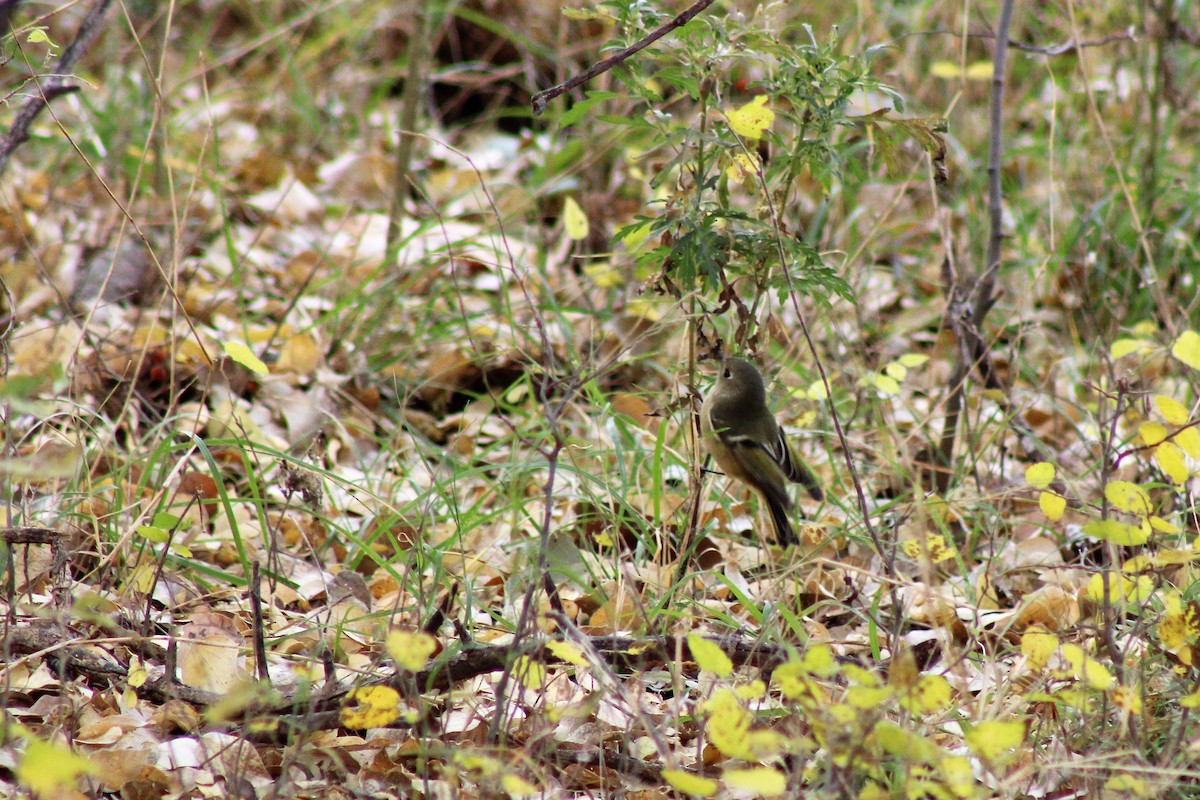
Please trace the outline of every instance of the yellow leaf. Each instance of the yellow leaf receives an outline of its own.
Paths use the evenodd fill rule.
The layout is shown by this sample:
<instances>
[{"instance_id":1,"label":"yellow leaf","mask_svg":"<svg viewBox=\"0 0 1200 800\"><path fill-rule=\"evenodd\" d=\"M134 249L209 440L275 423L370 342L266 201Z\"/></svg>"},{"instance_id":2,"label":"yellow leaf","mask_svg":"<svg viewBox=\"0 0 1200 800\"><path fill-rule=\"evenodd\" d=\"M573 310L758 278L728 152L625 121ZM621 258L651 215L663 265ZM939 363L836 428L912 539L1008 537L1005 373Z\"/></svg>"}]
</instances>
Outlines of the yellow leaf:
<instances>
[{"instance_id":1,"label":"yellow leaf","mask_svg":"<svg viewBox=\"0 0 1200 800\"><path fill-rule=\"evenodd\" d=\"M787 777L778 770L770 767L758 767L754 768L734 769L727 770L721 775L725 784L732 789L752 792L760 796L770 797L782 795L787 791Z\"/></svg>"},{"instance_id":2,"label":"yellow leaf","mask_svg":"<svg viewBox=\"0 0 1200 800\"><path fill-rule=\"evenodd\" d=\"M511 797L526 797L541 794L541 789L535 785L514 774L508 773L503 776L501 780L501 784L505 792Z\"/></svg>"},{"instance_id":3,"label":"yellow leaf","mask_svg":"<svg viewBox=\"0 0 1200 800\"><path fill-rule=\"evenodd\" d=\"M719 677L727 677L733 673L733 665L728 655L723 652L719 646L696 633L689 633L687 638L689 647L693 658L702 670L710 672Z\"/></svg>"},{"instance_id":4,"label":"yellow leaf","mask_svg":"<svg viewBox=\"0 0 1200 800\"><path fill-rule=\"evenodd\" d=\"M1157 516L1150 516L1149 521L1151 528L1158 532L1168 534L1175 534L1181 531L1179 527Z\"/></svg>"},{"instance_id":5,"label":"yellow leaf","mask_svg":"<svg viewBox=\"0 0 1200 800\"><path fill-rule=\"evenodd\" d=\"M546 645L551 654L563 661L578 666L587 666L588 662L584 656L581 649L575 645L561 641L550 641Z\"/></svg>"},{"instance_id":6,"label":"yellow leaf","mask_svg":"<svg viewBox=\"0 0 1200 800\"><path fill-rule=\"evenodd\" d=\"M1076 678L1082 680L1087 687L1094 690L1107 690L1115 683L1115 679L1104 665L1088 654L1078 645L1065 644L1060 648L1063 657L1071 667L1073 673Z\"/></svg>"},{"instance_id":7,"label":"yellow leaf","mask_svg":"<svg viewBox=\"0 0 1200 800\"><path fill-rule=\"evenodd\" d=\"M818 677L831 677L838 673L838 664L830 648L825 644L808 647L803 657L801 663L806 670L811 674Z\"/></svg>"},{"instance_id":8,"label":"yellow leaf","mask_svg":"<svg viewBox=\"0 0 1200 800\"><path fill-rule=\"evenodd\" d=\"M288 372L300 375L309 375L316 371L320 363L321 357L321 352L314 334L303 332L287 338L282 344L276 366L277 370L281 372Z\"/></svg>"},{"instance_id":9,"label":"yellow leaf","mask_svg":"<svg viewBox=\"0 0 1200 800\"><path fill-rule=\"evenodd\" d=\"M1140 339L1119 339L1113 343L1110 349L1111 357L1115 360L1133 354L1147 352L1152 349L1152 344L1148 341Z\"/></svg>"},{"instance_id":10,"label":"yellow leaf","mask_svg":"<svg viewBox=\"0 0 1200 800\"><path fill-rule=\"evenodd\" d=\"M1156 445L1165 440L1168 435L1168 431L1165 426L1157 422L1148 422L1139 426L1138 432L1140 438L1144 444L1151 447Z\"/></svg>"},{"instance_id":11,"label":"yellow leaf","mask_svg":"<svg viewBox=\"0 0 1200 800\"><path fill-rule=\"evenodd\" d=\"M930 68L930 74L934 77L946 79L960 78L962 71L957 63L945 60L933 62Z\"/></svg>"},{"instance_id":12,"label":"yellow leaf","mask_svg":"<svg viewBox=\"0 0 1200 800\"><path fill-rule=\"evenodd\" d=\"M1116 706L1129 713L1134 714L1141 714L1143 705L1140 694L1134 688L1118 685L1112 688L1109 692L1109 698Z\"/></svg>"},{"instance_id":13,"label":"yellow leaf","mask_svg":"<svg viewBox=\"0 0 1200 800\"><path fill-rule=\"evenodd\" d=\"M716 793L718 785L714 780L680 770L666 769L661 772L663 777L676 791L695 797L709 797Z\"/></svg>"},{"instance_id":14,"label":"yellow leaf","mask_svg":"<svg viewBox=\"0 0 1200 800\"><path fill-rule=\"evenodd\" d=\"M966 79L971 80L980 81L991 80L994 72L994 64L990 61L977 61L968 65L965 71Z\"/></svg>"},{"instance_id":15,"label":"yellow leaf","mask_svg":"<svg viewBox=\"0 0 1200 800\"><path fill-rule=\"evenodd\" d=\"M876 687L858 686L851 686L847 692L846 701L853 707L861 709L873 709L881 705L894 694L894 690L887 686Z\"/></svg>"},{"instance_id":16,"label":"yellow leaf","mask_svg":"<svg viewBox=\"0 0 1200 800\"><path fill-rule=\"evenodd\" d=\"M1189 413L1187 408L1183 404L1176 400L1164 395L1155 395L1154 402L1156 408L1161 416L1170 424L1180 426L1187 424L1189 420Z\"/></svg>"},{"instance_id":17,"label":"yellow leaf","mask_svg":"<svg viewBox=\"0 0 1200 800\"><path fill-rule=\"evenodd\" d=\"M1147 516L1150 512L1150 502L1148 494L1144 488L1127 481L1112 481L1105 486L1104 495L1112 505L1122 511L1140 516Z\"/></svg>"},{"instance_id":18,"label":"yellow leaf","mask_svg":"<svg viewBox=\"0 0 1200 800\"><path fill-rule=\"evenodd\" d=\"M1183 451L1171 442L1163 442L1154 449L1154 457L1159 466L1168 477L1176 484L1182 486L1187 480L1189 472Z\"/></svg>"},{"instance_id":19,"label":"yellow leaf","mask_svg":"<svg viewBox=\"0 0 1200 800\"><path fill-rule=\"evenodd\" d=\"M522 654L514 661L512 672L513 676L527 688L532 690L539 691L543 688L546 678L546 671L545 666Z\"/></svg>"},{"instance_id":20,"label":"yellow leaf","mask_svg":"<svg viewBox=\"0 0 1200 800\"><path fill-rule=\"evenodd\" d=\"M910 710L925 712L940 711L949 707L952 697L952 690L948 681L940 675L922 675L918 682L915 697L916 707Z\"/></svg>"},{"instance_id":21,"label":"yellow leaf","mask_svg":"<svg viewBox=\"0 0 1200 800\"><path fill-rule=\"evenodd\" d=\"M896 381L901 382L906 379L908 371L906 367L897 361L887 363L884 368L885 373Z\"/></svg>"},{"instance_id":22,"label":"yellow leaf","mask_svg":"<svg viewBox=\"0 0 1200 800\"><path fill-rule=\"evenodd\" d=\"M141 661L137 656L131 656L127 674L127 684L134 689L143 686L149 678L148 673Z\"/></svg>"},{"instance_id":23,"label":"yellow leaf","mask_svg":"<svg viewBox=\"0 0 1200 800\"><path fill-rule=\"evenodd\" d=\"M583 268L584 273L600 288L613 288L624 284L624 276L610 261L598 261L585 264Z\"/></svg>"},{"instance_id":24,"label":"yellow leaf","mask_svg":"<svg viewBox=\"0 0 1200 800\"><path fill-rule=\"evenodd\" d=\"M1171 351L1172 355L1185 364L1194 369L1200 370L1200 335L1191 330L1185 330L1176 340L1172 346Z\"/></svg>"},{"instance_id":25,"label":"yellow leaf","mask_svg":"<svg viewBox=\"0 0 1200 800\"><path fill-rule=\"evenodd\" d=\"M1173 440L1174 443L1178 446L1190 457L1194 459L1200 460L1200 431L1195 427L1187 427L1178 431Z\"/></svg>"},{"instance_id":26,"label":"yellow leaf","mask_svg":"<svg viewBox=\"0 0 1200 800\"><path fill-rule=\"evenodd\" d=\"M587 216L573 197L568 196L564 201L562 213L563 224L568 237L573 240L577 241L587 238L589 231L589 222Z\"/></svg>"},{"instance_id":27,"label":"yellow leaf","mask_svg":"<svg viewBox=\"0 0 1200 800\"><path fill-rule=\"evenodd\" d=\"M79 776L86 774L95 774L98 770L92 762L65 747L37 738L30 738L14 771L19 783L27 787L40 797L55 797L70 793L63 790L74 787Z\"/></svg>"},{"instance_id":28,"label":"yellow leaf","mask_svg":"<svg viewBox=\"0 0 1200 800\"><path fill-rule=\"evenodd\" d=\"M766 697L767 686L760 680L754 680L735 689L735 695L742 700L757 700Z\"/></svg>"},{"instance_id":29,"label":"yellow leaf","mask_svg":"<svg viewBox=\"0 0 1200 800\"><path fill-rule=\"evenodd\" d=\"M438 648L437 640L430 634L423 632L410 632L398 630L391 630L388 635L386 641L386 648L398 667L403 670L415 672L421 670Z\"/></svg>"},{"instance_id":30,"label":"yellow leaf","mask_svg":"<svg viewBox=\"0 0 1200 800\"><path fill-rule=\"evenodd\" d=\"M1043 513L1050 521L1055 522L1059 521L1062 517L1066 507L1066 499L1060 495L1053 492L1045 491L1039 494L1039 506Z\"/></svg>"},{"instance_id":31,"label":"yellow leaf","mask_svg":"<svg viewBox=\"0 0 1200 800\"><path fill-rule=\"evenodd\" d=\"M1025 478L1028 483L1038 489L1043 489L1047 487L1054 478L1056 473L1054 465L1048 462L1039 462L1028 467L1025 472Z\"/></svg>"},{"instance_id":32,"label":"yellow leaf","mask_svg":"<svg viewBox=\"0 0 1200 800\"><path fill-rule=\"evenodd\" d=\"M940 755L939 749L934 743L891 722L882 721L876 725L872 734L878 743L886 752L906 760L929 764L936 763Z\"/></svg>"},{"instance_id":33,"label":"yellow leaf","mask_svg":"<svg viewBox=\"0 0 1200 800\"><path fill-rule=\"evenodd\" d=\"M987 721L979 724L967 733L966 740L969 748L978 756L986 760L993 761L1006 752L1018 747L1025 741L1026 731L1026 723L1022 721Z\"/></svg>"},{"instance_id":34,"label":"yellow leaf","mask_svg":"<svg viewBox=\"0 0 1200 800\"><path fill-rule=\"evenodd\" d=\"M398 691L386 686L372 686L352 689L346 694L343 706L340 711L340 722L344 727L358 730L385 726L397 720L400 716L398 705L400 697ZM357 704L352 708L351 703Z\"/></svg>"},{"instance_id":35,"label":"yellow leaf","mask_svg":"<svg viewBox=\"0 0 1200 800\"><path fill-rule=\"evenodd\" d=\"M1104 795L1139 798L1157 796L1157 792L1153 790L1147 784L1144 778L1126 773L1118 773L1109 778L1103 787L1107 790Z\"/></svg>"},{"instance_id":36,"label":"yellow leaf","mask_svg":"<svg viewBox=\"0 0 1200 800\"><path fill-rule=\"evenodd\" d=\"M268 375L269 371L266 365L252 352L248 346L240 342L225 342L222 350L233 360L258 375Z\"/></svg>"},{"instance_id":37,"label":"yellow leaf","mask_svg":"<svg viewBox=\"0 0 1200 800\"><path fill-rule=\"evenodd\" d=\"M922 365L929 360L929 356L913 353L909 353L900 356L897 361L906 367L910 368L914 368Z\"/></svg>"},{"instance_id":38,"label":"yellow leaf","mask_svg":"<svg viewBox=\"0 0 1200 800\"><path fill-rule=\"evenodd\" d=\"M1105 602L1106 585L1108 594L1107 601L1113 603L1118 603L1126 599L1133 587L1133 583L1129 578L1111 573L1097 573L1090 578L1087 585L1086 593L1089 600L1098 603Z\"/></svg>"},{"instance_id":39,"label":"yellow leaf","mask_svg":"<svg viewBox=\"0 0 1200 800\"><path fill-rule=\"evenodd\" d=\"M1110 541L1118 545L1127 546L1142 544L1148 540L1150 531L1148 527L1137 526L1109 519L1111 520L1097 520L1084 525L1081 531L1085 534L1104 541Z\"/></svg>"},{"instance_id":40,"label":"yellow leaf","mask_svg":"<svg viewBox=\"0 0 1200 800\"><path fill-rule=\"evenodd\" d=\"M766 105L768 98L761 94L748 103L735 110L727 112L726 116L730 126L738 135L747 139L756 140L772 125L775 115Z\"/></svg>"},{"instance_id":41,"label":"yellow leaf","mask_svg":"<svg viewBox=\"0 0 1200 800\"><path fill-rule=\"evenodd\" d=\"M991 61L977 61L962 67L957 63L945 60L933 63L929 72L935 77L946 79L955 79L964 78L968 80L979 81L988 80L992 78L994 68Z\"/></svg>"},{"instance_id":42,"label":"yellow leaf","mask_svg":"<svg viewBox=\"0 0 1200 800\"><path fill-rule=\"evenodd\" d=\"M976 796L976 785L974 772L971 760L965 756L947 756L941 759L939 767L945 782L951 790L953 797L966 798Z\"/></svg>"},{"instance_id":43,"label":"yellow leaf","mask_svg":"<svg viewBox=\"0 0 1200 800\"><path fill-rule=\"evenodd\" d=\"M828 398L828 394L825 383L821 380L817 380L810 385L807 391L808 398L814 400L823 400Z\"/></svg>"},{"instance_id":44,"label":"yellow leaf","mask_svg":"<svg viewBox=\"0 0 1200 800\"><path fill-rule=\"evenodd\" d=\"M725 171L727 178L731 181L742 184L755 178L761 168L761 162L756 153L736 153Z\"/></svg>"},{"instance_id":45,"label":"yellow leaf","mask_svg":"<svg viewBox=\"0 0 1200 800\"><path fill-rule=\"evenodd\" d=\"M1059 645L1058 637L1041 626L1036 624L1023 634L1021 640L1021 649L1031 669L1038 670L1044 669Z\"/></svg>"},{"instance_id":46,"label":"yellow leaf","mask_svg":"<svg viewBox=\"0 0 1200 800\"><path fill-rule=\"evenodd\" d=\"M898 382L892 377L885 375L873 375L867 379L868 383L873 386L884 395L893 396L899 394L900 387Z\"/></svg>"}]
</instances>

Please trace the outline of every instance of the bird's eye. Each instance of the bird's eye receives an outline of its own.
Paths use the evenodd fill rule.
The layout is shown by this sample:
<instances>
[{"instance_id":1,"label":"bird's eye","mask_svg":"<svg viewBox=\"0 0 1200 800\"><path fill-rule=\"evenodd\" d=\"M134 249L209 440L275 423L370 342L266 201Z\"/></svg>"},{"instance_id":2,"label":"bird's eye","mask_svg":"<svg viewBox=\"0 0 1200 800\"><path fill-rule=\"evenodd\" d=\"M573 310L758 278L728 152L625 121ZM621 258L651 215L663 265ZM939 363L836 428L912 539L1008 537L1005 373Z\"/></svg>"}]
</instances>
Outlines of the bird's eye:
<instances>
[{"instance_id":1,"label":"bird's eye","mask_svg":"<svg viewBox=\"0 0 1200 800\"><path fill-rule=\"evenodd\" d=\"M728 379L732 378L732 374L730 370L726 368L726 369L723 370L723 378Z\"/></svg>"}]
</instances>

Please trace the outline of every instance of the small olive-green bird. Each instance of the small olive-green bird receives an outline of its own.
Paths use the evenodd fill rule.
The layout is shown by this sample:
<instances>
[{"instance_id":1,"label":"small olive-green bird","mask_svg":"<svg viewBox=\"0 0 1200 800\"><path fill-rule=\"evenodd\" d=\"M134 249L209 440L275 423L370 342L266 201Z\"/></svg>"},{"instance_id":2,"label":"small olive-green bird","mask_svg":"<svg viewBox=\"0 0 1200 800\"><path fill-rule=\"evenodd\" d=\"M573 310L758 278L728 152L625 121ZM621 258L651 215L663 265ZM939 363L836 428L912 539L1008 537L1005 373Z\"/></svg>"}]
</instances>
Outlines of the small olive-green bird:
<instances>
[{"instance_id":1,"label":"small olive-green bird","mask_svg":"<svg viewBox=\"0 0 1200 800\"><path fill-rule=\"evenodd\" d=\"M792 504L786 481L803 484L812 498L818 501L823 500L823 493L815 476L795 455L766 402L766 393L762 376L754 365L741 358L725 357L714 386L701 405L701 428L707 450L726 474L747 484L762 496L768 507L774 526L778 543L783 547L798 542L788 517Z\"/></svg>"}]
</instances>

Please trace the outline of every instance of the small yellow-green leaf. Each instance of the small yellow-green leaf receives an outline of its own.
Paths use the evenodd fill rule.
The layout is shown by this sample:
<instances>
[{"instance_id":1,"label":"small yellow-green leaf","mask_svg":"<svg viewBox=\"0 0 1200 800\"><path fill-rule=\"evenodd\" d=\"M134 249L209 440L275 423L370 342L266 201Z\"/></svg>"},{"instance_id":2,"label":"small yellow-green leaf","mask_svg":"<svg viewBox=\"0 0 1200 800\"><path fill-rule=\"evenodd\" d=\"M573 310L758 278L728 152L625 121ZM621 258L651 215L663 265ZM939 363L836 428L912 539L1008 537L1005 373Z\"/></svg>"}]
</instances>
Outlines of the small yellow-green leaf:
<instances>
[{"instance_id":1,"label":"small yellow-green leaf","mask_svg":"<svg viewBox=\"0 0 1200 800\"><path fill-rule=\"evenodd\" d=\"M733 664L728 655L724 653L719 646L696 633L688 633L688 645L693 658L701 669L712 673L719 677L727 677L733 673Z\"/></svg>"},{"instance_id":2,"label":"small yellow-green leaf","mask_svg":"<svg viewBox=\"0 0 1200 800\"><path fill-rule=\"evenodd\" d=\"M537 786L512 773L506 773L501 780L501 784L504 791L511 797L529 797L541 794L541 789Z\"/></svg>"},{"instance_id":3,"label":"small yellow-green leaf","mask_svg":"<svg viewBox=\"0 0 1200 800\"><path fill-rule=\"evenodd\" d=\"M1048 462L1039 462L1028 467L1025 472L1025 478L1028 483L1038 489L1044 489L1048 486L1055 476L1056 472L1054 465Z\"/></svg>"},{"instance_id":4,"label":"small yellow-green leaf","mask_svg":"<svg viewBox=\"0 0 1200 800\"><path fill-rule=\"evenodd\" d=\"M851 706L861 709L873 709L878 707L894 694L893 688L888 686L873 687L861 686L852 686L847 690L846 700Z\"/></svg>"},{"instance_id":5,"label":"small yellow-green leaf","mask_svg":"<svg viewBox=\"0 0 1200 800\"><path fill-rule=\"evenodd\" d=\"M344 706L339 710L340 722L344 727L357 730L387 726L400 717L398 706L400 697L398 691L386 686L371 686L352 689L345 695Z\"/></svg>"},{"instance_id":6,"label":"small yellow-green leaf","mask_svg":"<svg viewBox=\"0 0 1200 800\"><path fill-rule=\"evenodd\" d=\"M868 383L873 386L880 392L885 395L892 396L899 394L900 386L898 382L893 378L887 375L880 374L876 374L867 378Z\"/></svg>"},{"instance_id":7,"label":"small yellow-green leaf","mask_svg":"<svg viewBox=\"0 0 1200 800\"><path fill-rule=\"evenodd\" d=\"M929 356L921 354L911 353L900 355L898 362L909 368L915 368L924 364L929 360Z\"/></svg>"},{"instance_id":8,"label":"small yellow-green leaf","mask_svg":"<svg viewBox=\"0 0 1200 800\"><path fill-rule=\"evenodd\" d=\"M437 651L438 644L435 638L429 633L394 630L388 633L386 641L386 648L398 667L403 670L415 672L422 669L428 661L430 656Z\"/></svg>"},{"instance_id":9,"label":"small yellow-green leaf","mask_svg":"<svg viewBox=\"0 0 1200 800\"><path fill-rule=\"evenodd\" d=\"M1059 521L1063 516L1067 504L1065 498L1053 492L1048 491L1044 491L1039 494L1039 506L1043 513L1050 521L1055 522Z\"/></svg>"},{"instance_id":10,"label":"small yellow-green leaf","mask_svg":"<svg viewBox=\"0 0 1200 800\"><path fill-rule=\"evenodd\" d=\"M939 749L933 742L891 722L881 721L876 725L872 735L886 752L906 760L929 764L935 763L940 755Z\"/></svg>"},{"instance_id":11,"label":"small yellow-green leaf","mask_svg":"<svg viewBox=\"0 0 1200 800\"><path fill-rule=\"evenodd\" d=\"M1104 665L1088 654L1078 645L1064 644L1061 648L1061 652L1064 658L1071 667L1076 678L1081 679L1088 688L1095 690L1107 690L1115 683L1115 679Z\"/></svg>"},{"instance_id":12,"label":"small yellow-green leaf","mask_svg":"<svg viewBox=\"0 0 1200 800\"><path fill-rule=\"evenodd\" d=\"M810 385L807 391L808 398L814 400L823 400L828 398L828 394L825 383L821 380L817 380Z\"/></svg>"},{"instance_id":13,"label":"small yellow-green leaf","mask_svg":"<svg viewBox=\"0 0 1200 800\"><path fill-rule=\"evenodd\" d=\"M248 369L253 373L264 376L269 374L269 368L253 352L246 344L239 342L225 342L222 349L232 360Z\"/></svg>"},{"instance_id":14,"label":"small yellow-green leaf","mask_svg":"<svg viewBox=\"0 0 1200 800\"><path fill-rule=\"evenodd\" d=\"M1170 397L1163 395L1154 395L1154 404L1160 415L1170 424L1180 426L1187 424L1189 417L1188 409L1180 402Z\"/></svg>"},{"instance_id":15,"label":"small yellow-green leaf","mask_svg":"<svg viewBox=\"0 0 1200 800\"><path fill-rule=\"evenodd\" d=\"M1184 428L1178 431L1172 441L1178 446L1190 457L1194 459L1200 460L1200 433L1195 426Z\"/></svg>"},{"instance_id":16,"label":"small yellow-green leaf","mask_svg":"<svg viewBox=\"0 0 1200 800\"><path fill-rule=\"evenodd\" d=\"M1096 520L1085 525L1082 530L1084 534L1105 541L1109 541L1122 546L1128 546L1142 544L1148 540L1150 531L1149 526L1142 527L1110 519L1108 520Z\"/></svg>"},{"instance_id":17,"label":"small yellow-green leaf","mask_svg":"<svg viewBox=\"0 0 1200 800\"><path fill-rule=\"evenodd\" d=\"M1145 489L1133 483L1126 481L1112 481L1105 486L1105 496L1114 507L1122 511L1144 517L1150 513L1150 501L1149 496Z\"/></svg>"},{"instance_id":18,"label":"small yellow-green leaf","mask_svg":"<svg viewBox=\"0 0 1200 800\"><path fill-rule=\"evenodd\" d=\"M747 139L756 140L760 138L766 130L770 128L773 123L775 115L773 111L766 106L768 99L765 95L759 95L749 102L737 109L727 112L726 116L730 126L738 135Z\"/></svg>"},{"instance_id":19,"label":"small yellow-green leaf","mask_svg":"<svg viewBox=\"0 0 1200 800\"><path fill-rule=\"evenodd\" d=\"M1157 796L1157 790L1151 790L1144 778L1126 773L1119 773L1109 778L1105 784L1106 794L1134 798L1139 798Z\"/></svg>"},{"instance_id":20,"label":"small yellow-green leaf","mask_svg":"<svg viewBox=\"0 0 1200 800\"><path fill-rule=\"evenodd\" d=\"M1127 589L1131 584L1128 578L1112 573L1096 573L1089 579L1086 590L1086 597L1093 602L1100 603L1105 602L1105 594L1107 585L1108 602L1117 603L1125 599Z\"/></svg>"},{"instance_id":21,"label":"small yellow-green leaf","mask_svg":"<svg viewBox=\"0 0 1200 800\"><path fill-rule=\"evenodd\" d=\"M990 61L981 60L973 62L966 67L965 76L968 80L981 81L989 80L993 77L994 71L994 64Z\"/></svg>"},{"instance_id":22,"label":"small yellow-green leaf","mask_svg":"<svg viewBox=\"0 0 1200 800\"><path fill-rule=\"evenodd\" d=\"M756 177L761 168L761 163L756 154L736 153L725 170L725 174L730 181L740 184L745 183Z\"/></svg>"},{"instance_id":23,"label":"small yellow-green leaf","mask_svg":"<svg viewBox=\"0 0 1200 800\"><path fill-rule=\"evenodd\" d=\"M1168 477L1177 485L1182 486L1188 479L1188 469L1183 451L1171 442L1163 442L1154 449L1154 457L1159 466Z\"/></svg>"},{"instance_id":24,"label":"small yellow-green leaf","mask_svg":"<svg viewBox=\"0 0 1200 800\"><path fill-rule=\"evenodd\" d=\"M587 666L588 663L580 648L570 643L561 641L550 641L546 645L551 654L563 661L578 666Z\"/></svg>"},{"instance_id":25,"label":"small yellow-green leaf","mask_svg":"<svg viewBox=\"0 0 1200 800\"><path fill-rule=\"evenodd\" d=\"M512 672L513 676L527 688L532 690L539 691L544 687L546 679L546 671L545 666L529 657L522 655L515 660Z\"/></svg>"},{"instance_id":26,"label":"small yellow-green leaf","mask_svg":"<svg viewBox=\"0 0 1200 800\"><path fill-rule=\"evenodd\" d=\"M37 738L30 738L13 772L19 783L31 790L40 798L75 795L67 789L74 787L80 775L97 773L97 769L92 762L63 746Z\"/></svg>"},{"instance_id":27,"label":"small yellow-green leaf","mask_svg":"<svg viewBox=\"0 0 1200 800\"><path fill-rule=\"evenodd\" d=\"M965 756L945 756L940 760L939 767L945 782L952 792L952 797L961 798L968 798L977 796L975 777L971 760Z\"/></svg>"},{"instance_id":28,"label":"small yellow-green leaf","mask_svg":"<svg viewBox=\"0 0 1200 800\"><path fill-rule=\"evenodd\" d=\"M930 712L943 710L949 707L953 695L951 685L942 675L922 675L917 684L916 691L914 697L916 704L915 708L909 709L918 712Z\"/></svg>"},{"instance_id":29,"label":"small yellow-green leaf","mask_svg":"<svg viewBox=\"0 0 1200 800\"><path fill-rule=\"evenodd\" d=\"M907 367L897 361L893 361L884 366L884 372L896 381L901 382L906 379L908 372Z\"/></svg>"},{"instance_id":30,"label":"small yellow-green leaf","mask_svg":"<svg viewBox=\"0 0 1200 800\"><path fill-rule=\"evenodd\" d=\"M1031 669L1036 670L1044 669L1059 645L1058 637L1042 626L1033 626L1021 636L1021 650Z\"/></svg>"},{"instance_id":31,"label":"small yellow-green leaf","mask_svg":"<svg viewBox=\"0 0 1200 800\"><path fill-rule=\"evenodd\" d=\"M752 792L760 796L771 797L783 795L787 789L787 780L785 775L778 770L771 767L756 767L754 768L732 769L724 771L722 778L725 784L732 789Z\"/></svg>"},{"instance_id":32,"label":"small yellow-green leaf","mask_svg":"<svg viewBox=\"0 0 1200 800\"><path fill-rule=\"evenodd\" d=\"M1169 433L1166 427L1162 424L1158 422L1146 422L1139 426L1138 431L1139 437L1146 446L1154 446L1165 440Z\"/></svg>"},{"instance_id":33,"label":"small yellow-green leaf","mask_svg":"<svg viewBox=\"0 0 1200 800\"><path fill-rule=\"evenodd\" d=\"M1114 342L1110 349L1110 355L1114 360L1122 358L1128 355L1139 353L1148 352L1152 347L1151 343L1145 340L1139 339L1119 339Z\"/></svg>"},{"instance_id":34,"label":"small yellow-green leaf","mask_svg":"<svg viewBox=\"0 0 1200 800\"><path fill-rule=\"evenodd\" d=\"M1176 340L1172 346L1171 351L1172 355L1191 368L1200 370L1200 335L1191 330L1185 330Z\"/></svg>"},{"instance_id":35,"label":"small yellow-green leaf","mask_svg":"<svg viewBox=\"0 0 1200 800\"><path fill-rule=\"evenodd\" d=\"M1168 534L1175 534L1179 533L1181 529L1176 525L1158 516L1150 516L1149 522L1152 529L1158 532Z\"/></svg>"},{"instance_id":36,"label":"small yellow-green leaf","mask_svg":"<svg viewBox=\"0 0 1200 800\"><path fill-rule=\"evenodd\" d=\"M1018 747L1025 741L1026 725L1025 721L986 721L977 725L966 734L966 741L969 748L979 757L992 762L1005 753Z\"/></svg>"},{"instance_id":37,"label":"small yellow-green leaf","mask_svg":"<svg viewBox=\"0 0 1200 800\"><path fill-rule=\"evenodd\" d=\"M832 650L826 644L818 644L807 648L801 661L802 666L811 674L818 677L830 677L838 673L838 663L834 657Z\"/></svg>"},{"instance_id":38,"label":"small yellow-green leaf","mask_svg":"<svg viewBox=\"0 0 1200 800\"><path fill-rule=\"evenodd\" d=\"M695 797L709 797L716 793L718 785L714 780L680 770L666 769L662 771L663 778L677 791Z\"/></svg>"},{"instance_id":39,"label":"small yellow-green leaf","mask_svg":"<svg viewBox=\"0 0 1200 800\"><path fill-rule=\"evenodd\" d=\"M611 288L623 285L625 281L624 275L609 261L598 261L584 264L583 271L599 288Z\"/></svg>"},{"instance_id":40,"label":"small yellow-green leaf","mask_svg":"<svg viewBox=\"0 0 1200 800\"><path fill-rule=\"evenodd\" d=\"M170 537L169 532L158 527L147 525L141 525L136 527L136 532L141 536L149 541L159 544L167 542Z\"/></svg>"},{"instance_id":41,"label":"small yellow-green leaf","mask_svg":"<svg viewBox=\"0 0 1200 800\"><path fill-rule=\"evenodd\" d=\"M565 231L570 239L577 241L587 238L589 231L589 222L587 216L574 198L569 196L565 200L563 205L562 216Z\"/></svg>"}]
</instances>

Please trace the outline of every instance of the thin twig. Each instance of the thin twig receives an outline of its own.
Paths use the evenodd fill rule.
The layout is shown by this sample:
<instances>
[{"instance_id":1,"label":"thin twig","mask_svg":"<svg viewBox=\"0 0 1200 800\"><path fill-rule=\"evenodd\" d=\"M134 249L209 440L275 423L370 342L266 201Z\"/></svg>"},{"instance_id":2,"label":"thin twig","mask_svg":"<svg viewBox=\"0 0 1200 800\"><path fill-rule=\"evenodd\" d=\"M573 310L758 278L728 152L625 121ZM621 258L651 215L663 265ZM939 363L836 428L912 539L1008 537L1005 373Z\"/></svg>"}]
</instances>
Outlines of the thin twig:
<instances>
[{"instance_id":1,"label":"thin twig","mask_svg":"<svg viewBox=\"0 0 1200 800\"><path fill-rule=\"evenodd\" d=\"M113 0L97 0L82 22L75 37L64 51L50 75L44 79L37 78L37 91L25 102L5 137L0 142L0 177L4 174L8 163L16 149L29 138L29 130L33 122L43 109L54 99L62 95L78 91L79 87L69 81L76 65L100 32L102 20Z\"/></svg>"},{"instance_id":2,"label":"thin twig","mask_svg":"<svg viewBox=\"0 0 1200 800\"><path fill-rule=\"evenodd\" d=\"M694 4L669 22L649 34L634 44L599 62L583 72L560 84L537 93L531 98L534 115L541 115L549 101L605 72L674 30L683 26L713 3L713 0L698 0Z\"/></svg>"}]
</instances>

